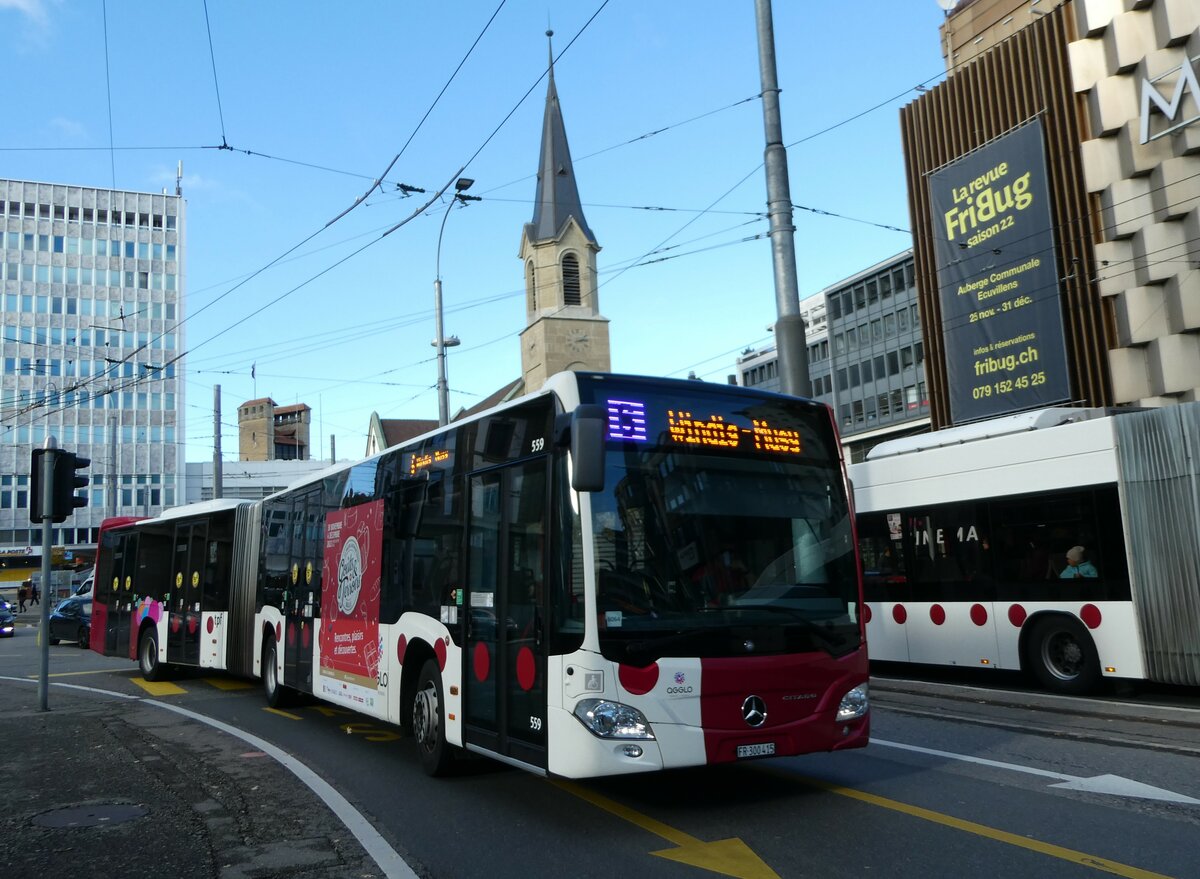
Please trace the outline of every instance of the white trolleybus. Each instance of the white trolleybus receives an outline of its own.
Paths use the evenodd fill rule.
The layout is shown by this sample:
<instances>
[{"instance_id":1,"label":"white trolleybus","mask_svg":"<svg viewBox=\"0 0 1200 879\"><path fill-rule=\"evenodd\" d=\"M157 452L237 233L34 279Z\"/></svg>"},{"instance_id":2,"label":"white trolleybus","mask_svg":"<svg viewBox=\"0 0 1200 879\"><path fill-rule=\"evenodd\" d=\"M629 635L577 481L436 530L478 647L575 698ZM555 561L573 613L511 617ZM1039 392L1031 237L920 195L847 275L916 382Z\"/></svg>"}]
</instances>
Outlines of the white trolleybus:
<instances>
[{"instance_id":1,"label":"white trolleybus","mask_svg":"<svg viewBox=\"0 0 1200 879\"><path fill-rule=\"evenodd\" d=\"M539 772L568 777L599 776L865 746L868 735L867 663L858 558L840 448L829 407L804 400L723 385L583 373L554 376L541 391L458 422L356 464L336 467L259 502L216 501L172 510L157 518L116 524L103 533L97 571L92 648L137 659L146 679L164 674L170 666L210 667L260 679L271 706L303 693L399 725L412 733L425 770L438 775L461 748Z\"/></svg>"},{"instance_id":2,"label":"white trolleybus","mask_svg":"<svg viewBox=\"0 0 1200 879\"><path fill-rule=\"evenodd\" d=\"M1200 403L1144 411L1049 409L882 443L850 470L854 488L872 660L1030 671L1050 690L1076 694L1094 691L1106 676L1200 686Z\"/></svg>"}]
</instances>

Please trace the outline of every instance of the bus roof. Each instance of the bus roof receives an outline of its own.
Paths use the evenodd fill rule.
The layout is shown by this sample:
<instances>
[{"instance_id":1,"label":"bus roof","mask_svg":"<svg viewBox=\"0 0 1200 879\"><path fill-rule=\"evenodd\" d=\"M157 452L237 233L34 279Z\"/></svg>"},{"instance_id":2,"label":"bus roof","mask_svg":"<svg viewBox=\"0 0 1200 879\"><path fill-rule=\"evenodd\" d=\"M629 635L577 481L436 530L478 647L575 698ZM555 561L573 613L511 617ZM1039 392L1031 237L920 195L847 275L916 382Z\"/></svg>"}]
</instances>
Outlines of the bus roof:
<instances>
[{"instance_id":1,"label":"bus roof","mask_svg":"<svg viewBox=\"0 0 1200 879\"><path fill-rule=\"evenodd\" d=\"M1037 430L1103 417L1111 412L1101 408L1085 408L1054 407L1020 413L887 441L874 446L865 457L870 461L936 448L955 445L1028 431Z\"/></svg>"}]
</instances>

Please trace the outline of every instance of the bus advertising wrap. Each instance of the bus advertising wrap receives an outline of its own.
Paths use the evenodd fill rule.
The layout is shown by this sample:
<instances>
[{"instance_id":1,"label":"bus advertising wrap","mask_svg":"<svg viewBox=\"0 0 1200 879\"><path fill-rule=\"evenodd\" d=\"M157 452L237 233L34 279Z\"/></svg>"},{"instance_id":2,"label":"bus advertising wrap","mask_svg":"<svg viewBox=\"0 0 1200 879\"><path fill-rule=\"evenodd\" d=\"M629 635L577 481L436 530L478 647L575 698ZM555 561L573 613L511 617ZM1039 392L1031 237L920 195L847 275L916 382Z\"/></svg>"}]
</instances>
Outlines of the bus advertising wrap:
<instances>
[{"instance_id":1,"label":"bus advertising wrap","mask_svg":"<svg viewBox=\"0 0 1200 879\"><path fill-rule=\"evenodd\" d=\"M372 707L379 663L379 624L383 501L379 500L330 513L326 517L322 580L320 652L321 695L340 701L356 702L366 707Z\"/></svg>"},{"instance_id":2,"label":"bus advertising wrap","mask_svg":"<svg viewBox=\"0 0 1200 879\"><path fill-rule=\"evenodd\" d=\"M967 422L1047 405L1071 398L1062 321L1041 120L1036 119L928 176L933 219L933 233L952 424Z\"/></svg>"}]
</instances>

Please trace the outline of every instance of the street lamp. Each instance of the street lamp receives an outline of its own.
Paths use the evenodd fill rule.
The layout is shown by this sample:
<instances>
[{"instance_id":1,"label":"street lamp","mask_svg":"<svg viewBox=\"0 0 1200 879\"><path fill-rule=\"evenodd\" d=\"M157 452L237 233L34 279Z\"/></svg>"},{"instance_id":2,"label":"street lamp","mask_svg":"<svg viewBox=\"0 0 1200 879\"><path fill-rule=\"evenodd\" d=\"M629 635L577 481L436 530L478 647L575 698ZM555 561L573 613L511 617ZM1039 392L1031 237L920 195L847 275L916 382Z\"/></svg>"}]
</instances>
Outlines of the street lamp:
<instances>
[{"instance_id":1,"label":"street lamp","mask_svg":"<svg viewBox=\"0 0 1200 879\"><path fill-rule=\"evenodd\" d=\"M432 343L436 350L438 372L437 387L439 411L439 426L445 426L449 420L449 407L446 362L446 348L459 345L460 341L456 336L444 337L442 293L440 273L440 253L443 233L450 211L456 203L474 199L464 194L475 182L471 178L459 178L455 184L455 192L445 212L439 232L435 262L436 272L434 285L435 301L435 338Z\"/></svg>"}]
</instances>

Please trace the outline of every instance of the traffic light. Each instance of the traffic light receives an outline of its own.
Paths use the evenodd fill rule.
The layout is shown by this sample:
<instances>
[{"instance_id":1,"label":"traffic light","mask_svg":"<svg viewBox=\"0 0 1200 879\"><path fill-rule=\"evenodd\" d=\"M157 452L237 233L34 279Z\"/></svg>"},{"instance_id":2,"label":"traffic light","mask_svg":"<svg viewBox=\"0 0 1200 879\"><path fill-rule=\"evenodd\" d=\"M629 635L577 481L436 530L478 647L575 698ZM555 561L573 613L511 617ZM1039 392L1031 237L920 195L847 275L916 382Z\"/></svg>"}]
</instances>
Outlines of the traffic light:
<instances>
[{"instance_id":1,"label":"traffic light","mask_svg":"<svg viewBox=\"0 0 1200 879\"><path fill-rule=\"evenodd\" d=\"M88 487L89 481L86 475L77 475L76 471L90 467L90 459L66 451L54 449L33 449L31 458L30 481L30 518L33 523L40 523L48 517L58 524L73 514L76 508L87 506L87 498L75 495L75 490ZM53 471L51 478L51 508L46 510L43 504L43 456L47 454L51 455Z\"/></svg>"},{"instance_id":2,"label":"traffic light","mask_svg":"<svg viewBox=\"0 0 1200 879\"><path fill-rule=\"evenodd\" d=\"M79 456L74 453L60 450L54 464L53 501L52 517L54 522L61 522L73 515L75 509L88 506L86 494L82 497L75 494L76 489L87 488L89 480L86 474L80 475L75 472L90 467L90 459Z\"/></svg>"}]
</instances>

